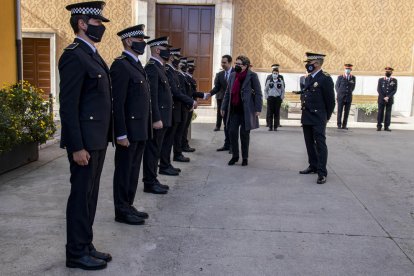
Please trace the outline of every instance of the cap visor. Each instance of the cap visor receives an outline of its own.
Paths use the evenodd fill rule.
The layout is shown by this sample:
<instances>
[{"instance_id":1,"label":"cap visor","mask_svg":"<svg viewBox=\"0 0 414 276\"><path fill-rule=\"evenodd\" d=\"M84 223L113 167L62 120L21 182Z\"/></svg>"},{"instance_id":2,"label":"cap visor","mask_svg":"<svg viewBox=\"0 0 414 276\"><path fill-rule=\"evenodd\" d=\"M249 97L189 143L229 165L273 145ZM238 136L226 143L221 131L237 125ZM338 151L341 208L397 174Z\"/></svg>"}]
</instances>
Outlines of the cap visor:
<instances>
[{"instance_id":1,"label":"cap visor","mask_svg":"<svg viewBox=\"0 0 414 276\"><path fill-rule=\"evenodd\" d=\"M88 15L89 17L102 20L102 22L110 22L110 20L100 15Z\"/></svg>"}]
</instances>

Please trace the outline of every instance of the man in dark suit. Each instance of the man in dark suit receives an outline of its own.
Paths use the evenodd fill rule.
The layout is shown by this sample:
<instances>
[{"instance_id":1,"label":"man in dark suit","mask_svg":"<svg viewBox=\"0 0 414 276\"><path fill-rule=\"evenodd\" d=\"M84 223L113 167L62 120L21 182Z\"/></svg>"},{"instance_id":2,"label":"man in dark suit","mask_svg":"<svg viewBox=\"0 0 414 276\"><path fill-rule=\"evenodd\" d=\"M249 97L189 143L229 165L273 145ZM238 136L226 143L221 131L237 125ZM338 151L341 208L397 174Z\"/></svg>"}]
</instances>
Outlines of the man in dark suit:
<instances>
[{"instance_id":1,"label":"man in dark suit","mask_svg":"<svg viewBox=\"0 0 414 276\"><path fill-rule=\"evenodd\" d=\"M148 214L144 212L139 212L133 205L134 200L137 188L141 163L146 141L148 139L150 112L150 98L149 83L144 69L137 56L144 54L146 43L144 40L150 38L144 34L144 25L140 24L121 31L117 35L121 37L124 50L122 55L116 58L111 67L110 71L113 89L114 125L116 139L115 166L113 185L113 191L115 210L115 219L117 222L135 225L144 224Z\"/></svg>"},{"instance_id":2,"label":"man in dark suit","mask_svg":"<svg viewBox=\"0 0 414 276\"><path fill-rule=\"evenodd\" d=\"M151 57L145 67L146 72L150 83L151 101L152 119L153 137L147 141L143 158L143 172L144 192L158 194L167 194L169 187L160 183L157 178L157 169L165 134L168 128L172 126L172 96L168 79L164 65L166 61L170 58L170 53L169 48L172 46L168 44L168 37L161 37L147 42L151 50Z\"/></svg>"},{"instance_id":3,"label":"man in dark suit","mask_svg":"<svg viewBox=\"0 0 414 276\"><path fill-rule=\"evenodd\" d=\"M345 71L343 75L339 75L335 85L335 87L337 94L338 111L337 116L337 125L338 129L347 129L347 123L350 109L352 102L352 94L355 88L356 80L355 76L351 74L352 69L353 65L351 64L344 64ZM344 110L344 116L342 121L342 113Z\"/></svg>"},{"instance_id":4,"label":"man in dark suit","mask_svg":"<svg viewBox=\"0 0 414 276\"><path fill-rule=\"evenodd\" d=\"M71 175L70 179L71 189L66 211L67 223L66 267L90 270L104 269L112 258L110 254L97 251L93 244L93 232L92 228L96 211L100 179L108 143L113 138L112 115L112 101L111 84L108 67L95 49L95 44L101 41L105 28L102 22L110 22L101 14L106 2L100 1L77 3L66 7L71 13L70 24L76 36L75 42L67 46L59 61L60 87L60 114L62 129L60 147L67 149Z\"/></svg>"},{"instance_id":5,"label":"man in dark suit","mask_svg":"<svg viewBox=\"0 0 414 276\"><path fill-rule=\"evenodd\" d=\"M216 126L214 131L219 131L221 127L222 121L226 122L221 115L221 107L224 96L225 91L227 87L227 83L230 75L234 70L232 67L232 57L229 55L223 55L221 62L221 66L223 70L217 73L214 80L214 87L210 92L210 96L216 96L217 108L217 113Z\"/></svg>"},{"instance_id":6,"label":"man in dark suit","mask_svg":"<svg viewBox=\"0 0 414 276\"><path fill-rule=\"evenodd\" d=\"M266 78L265 85L268 81L270 82L273 77L273 74L276 74L276 78L281 80L283 82L283 86L286 87L284 82L284 78L282 74L281 76L279 72L280 65L278 64L274 64L271 66L272 70L272 74L269 74ZM270 118L271 114L269 106L267 106L266 119L266 127L271 127L270 124ZM278 128L280 126L281 126L279 122Z\"/></svg>"},{"instance_id":7,"label":"man in dark suit","mask_svg":"<svg viewBox=\"0 0 414 276\"><path fill-rule=\"evenodd\" d=\"M224 123L224 130L225 138L224 145L220 148L216 151L230 151L230 145L229 130L227 126L227 112L225 112L224 116L225 117L221 116L222 104L225 92L227 88L228 82L230 75L234 72L234 68L232 66L232 57L229 55L223 55L221 62L221 66L223 70L217 73L214 80L214 87L210 92L210 96L216 95L217 103L217 118L216 127L215 131L220 129L221 121L225 122Z\"/></svg>"},{"instance_id":8,"label":"man in dark suit","mask_svg":"<svg viewBox=\"0 0 414 276\"><path fill-rule=\"evenodd\" d=\"M166 175L178 175L181 170L172 166L171 161L171 155L173 144L175 150L175 143L177 135L181 138L183 126L187 119L188 112L197 106L197 102L187 95L185 87L180 84L178 73L178 66L180 62L181 55L180 52L181 48L170 49L171 56L166 66L167 75L173 98L172 126L167 130L162 147L161 153L159 173ZM182 112L184 108L187 112ZM180 158L183 157L181 154Z\"/></svg>"},{"instance_id":9,"label":"man in dark suit","mask_svg":"<svg viewBox=\"0 0 414 276\"><path fill-rule=\"evenodd\" d=\"M326 125L332 115L335 105L335 99L334 84L330 75L322 70L322 67L325 55L306 52L307 57L305 66L309 74L305 81L305 85L303 94L301 98L302 104L302 115L301 120L308 157L309 167L299 173L305 174L318 173L317 183L322 184L326 183L327 171L326 166L327 162L328 150L326 144Z\"/></svg>"},{"instance_id":10,"label":"man in dark suit","mask_svg":"<svg viewBox=\"0 0 414 276\"><path fill-rule=\"evenodd\" d=\"M384 122L384 131L392 131L389 127L391 122L391 116L392 106L394 102L394 96L397 91L397 86L398 84L397 79L392 77L392 74L394 69L390 67L385 67L385 77L379 79L377 88L378 96L378 108L377 127L377 131L381 131L382 127L382 123ZM384 117L384 109L385 111L385 120Z\"/></svg>"},{"instance_id":11,"label":"man in dark suit","mask_svg":"<svg viewBox=\"0 0 414 276\"><path fill-rule=\"evenodd\" d=\"M195 101L198 98L204 99L208 99L209 95L208 93L198 92L197 89L197 82L194 78L193 75L195 68L195 60L189 60L185 57L180 60L179 71L180 72L179 77L181 82L185 87L188 96L193 98ZM185 122L184 128L181 135L181 143L178 135L174 145L174 156L181 156L183 152L194 152L196 149L189 146L188 135L188 131L192 121L193 112L191 109L188 114L186 124ZM187 112L187 109L183 109L183 112Z\"/></svg>"}]
</instances>

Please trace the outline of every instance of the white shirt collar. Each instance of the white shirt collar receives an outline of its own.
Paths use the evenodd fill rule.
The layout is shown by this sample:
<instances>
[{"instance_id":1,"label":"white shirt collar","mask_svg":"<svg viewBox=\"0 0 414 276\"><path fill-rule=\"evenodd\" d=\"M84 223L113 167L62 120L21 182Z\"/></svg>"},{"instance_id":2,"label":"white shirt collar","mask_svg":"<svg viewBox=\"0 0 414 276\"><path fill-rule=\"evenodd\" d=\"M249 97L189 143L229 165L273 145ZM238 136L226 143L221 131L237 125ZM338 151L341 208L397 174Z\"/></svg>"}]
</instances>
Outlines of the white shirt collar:
<instances>
[{"instance_id":1,"label":"white shirt collar","mask_svg":"<svg viewBox=\"0 0 414 276\"><path fill-rule=\"evenodd\" d=\"M128 50L124 50L123 53L129 55L131 57L137 62L139 61L138 57L129 51Z\"/></svg>"},{"instance_id":2,"label":"white shirt collar","mask_svg":"<svg viewBox=\"0 0 414 276\"><path fill-rule=\"evenodd\" d=\"M165 64L167 65L173 69L173 70L178 71L175 67L174 69L174 66L172 64L168 63Z\"/></svg>"},{"instance_id":3,"label":"white shirt collar","mask_svg":"<svg viewBox=\"0 0 414 276\"><path fill-rule=\"evenodd\" d=\"M313 79L316 75L317 74L323 69L319 69L319 70L312 74Z\"/></svg>"},{"instance_id":4,"label":"white shirt collar","mask_svg":"<svg viewBox=\"0 0 414 276\"><path fill-rule=\"evenodd\" d=\"M230 75L233 68L231 67L230 66L229 70L226 71L228 76L229 75Z\"/></svg>"},{"instance_id":5,"label":"white shirt collar","mask_svg":"<svg viewBox=\"0 0 414 276\"><path fill-rule=\"evenodd\" d=\"M84 39L78 36L76 38L81 40L87 44L93 51L95 54L97 50L95 46L94 46L90 43Z\"/></svg>"},{"instance_id":6,"label":"white shirt collar","mask_svg":"<svg viewBox=\"0 0 414 276\"><path fill-rule=\"evenodd\" d=\"M150 58L155 60L159 62L163 67L164 63L157 58L153 56L150 57Z\"/></svg>"}]
</instances>

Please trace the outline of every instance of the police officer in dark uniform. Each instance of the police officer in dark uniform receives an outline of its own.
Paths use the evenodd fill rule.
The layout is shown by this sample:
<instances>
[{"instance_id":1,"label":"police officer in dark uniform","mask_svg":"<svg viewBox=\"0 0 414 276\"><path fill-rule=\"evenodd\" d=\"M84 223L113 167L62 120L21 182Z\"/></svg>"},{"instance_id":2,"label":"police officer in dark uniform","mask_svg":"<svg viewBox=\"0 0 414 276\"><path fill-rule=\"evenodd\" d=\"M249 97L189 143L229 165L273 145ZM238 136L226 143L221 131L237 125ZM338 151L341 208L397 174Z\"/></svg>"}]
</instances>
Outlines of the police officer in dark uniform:
<instances>
[{"instance_id":1,"label":"police officer in dark uniform","mask_svg":"<svg viewBox=\"0 0 414 276\"><path fill-rule=\"evenodd\" d=\"M110 254L97 251L93 244L93 226L96 210L100 180L108 143L113 138L112 115L112 99L110 75L108 67L95 48L95 43L100 42L106 27L101 23L110 21L102 15L105 2L101 1L94 1L69 5L65 8L71 12L70 24L76 36L75 41L66 48L59 61L58 67L60 76L60 114L62 129L60 147L67 149L71 175L70 179L71 189L66 211L67 223L66 267L90 270L104 269L112 258Z\"/></svg>"},{"instance_id":2,"label":"police officer in dark uniform","mask_svg":"<svg viewBox=\"0 0 414 276\"><path fill-rule=\"evenodd\" d=\"M308 157L309 167L299 173L302 174L318 173L317 184L323 184L326 182L327 172L326 168L328 152L325 133L326 129L326 125L332 115L335 105L335 99L334 84L330 75L322 70L322 67L325 55L307 52L306 68L309 74L305 81L305 85L303 94L301 98L302 102L302 115L301 120Z\"/></svg>"},{"instance_id":3,"label":"police officer in dark uniform","mask_svg":"<svg viewBox=\"0 0 414 276\"><path fill-rule=\"evenodd\" d=\"M145 66L145 70L149 79L151 96L152 123L153 131L153 137L147 141L143 158L143 172L144 192L158 194L167 194L169 187L160 183L157 178L157 169L165 134L168 128L172 126L172 96L164 65L170 57L170 53L169 48L172 46L168 44L168 37L161 37L147 42L151 50L151 57Z\"/></svg>"},{"instance_id":4,"label":"police officer in dark uniform","mask_svg":"<svg viewBox=\"0 0 414 276\"><path fill-rule=\"evenodd\" d=\"M181 74L180 79L183 84L185 83L188 96L192 97L195 101L199 98L206 100L210 96L208 93L198 92L197 89L197 81L194 79L193 74L196 66L194 60L189 60L186 58L182 58L180 66L179 66ZM181 146L175 146L175 156L180 156L180 149L184 152L193 152L196 150L189 146L189 142L187 138L188 136L188 132L190 125L192 121L193 111L190 111L189 115L188 113L186 124L184 125L184 129L181 136ZM177 144L179 141L177 138Z\"/></svg>"},{"instance_id":5,"label":"police officer in dark uniform","mask_svg":"<svg viewBox=\"0 0 414 276\"><path fill-rule=\"evenodd\" d=\"M378 108L377 127L377 131L381 131L382 127L382 123L384 122L384 131L392 131L389 127L391 122L391 116L392 106L394 102L394 96L397 91L397 86L398 84L397 79L392 77L392 74L394 69L390 67L385 67L385 77L379 79L377 88L378 96ZM384 109L385 111L385 120L384 117Z\"/></svg>"},{"instance_id":6,"label":"police officer in dark uniform","mask_svg":"<svg viewBox=\"0 0 414 276\"><path fill-rule=\"evenodd\" d=\"M187 95L185 87L181 85L178 76L179 72L177 71L181 56L179 48L170 49L171 56L166 66L166 70L173 98L172 126L167 130L162 147L161 153L159 173L166 175L178 175L181 170L172 166L171 161L171 155L173 144L175 145L176 136L182 136L182 125L184 125L187 119L188 112L197 106L197 102ZM182 112L184 108L185 112Z\"/></svg>"},{"instance_id":7,"label":"police officer in dark uniform","mask_svg":"<svg viewBox=\"0 0 414 276\"><path fill-rule=\"evenodd\" d=\"M339 75L335 85L335 87L337 94L338 111L337 116L337 125L338 129L347 129L347 123L350 109L352 102L352 94L355 88L356 82L356 77L351 74L353 65L351 64L344 64L345 71L343 75ZM344 110L344 116L342 121L342 113Z\"/></svg>"},{"instance_id":8,"label":"police officer in dark uniform","mask_svg":"<svg viewBox=\"0 0 414 276\"><path fill-rule=\"evenodd\" d=\"M137 188L141 163L146 141L151 134L149 136L150 104L150 96L149 83L144 69L137 56L144 54L146 43L144 40L150 38L144 34L144 24L131 27L117 33L122 40L124 48L122 55L116 58L111 67L110 72L112 81L114 102L114 126L116 139L115 166L113 185L113 191L115 210L115 220L119 222L134 225L144 224L148 214L144 212L137 211L133 204Z\"/></svg>"},{"instance_id":9,"label":"police officer in dark uniform","mask_svg":"<svg viewBox=\"0 0 414 276\"><path fill-rule=\"evenodd\" d=\"M278 76L275 76L283 82L283 87L285 87L285 84L283 75L280 75L279 71L280 65L276 63L271 66L272 70L272 74L269 74L266 78L265 84L269 82L268 81L270 82L274 75L275 74ZM266 127L271 127L270 124L270 120L271 112L269 106L267 106L266 119ZM279 122L277 127L281 126L280 125L280 122ZM273 130L273 125L272 128Z\"/></svg>"}]
</instances>

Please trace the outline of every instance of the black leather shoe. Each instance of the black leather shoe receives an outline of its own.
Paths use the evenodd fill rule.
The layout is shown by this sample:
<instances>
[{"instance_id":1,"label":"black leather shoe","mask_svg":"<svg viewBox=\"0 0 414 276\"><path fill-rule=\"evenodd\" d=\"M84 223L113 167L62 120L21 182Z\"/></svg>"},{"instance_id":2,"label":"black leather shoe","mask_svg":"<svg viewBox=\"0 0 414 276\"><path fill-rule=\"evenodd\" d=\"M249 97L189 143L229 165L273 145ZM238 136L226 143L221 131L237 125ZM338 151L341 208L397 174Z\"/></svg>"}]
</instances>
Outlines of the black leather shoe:
<instances>
[{"instance_id":1,"label":"black leather shoe","mask_svg":"<svg viewBox=\"0 0 414 276\"><path fill-rule=\"evenodd\" d=\"M242 166L247 166L248 164L248 159L243 159L242 164Z\"/></svg>"},{"instance_id":2,"label":"black leather shoe","mask_svg":"<svg viewBox=\"0 0 414 276\"><path fill-rule=\"evenodd\" d=\"M235 157L231 158L232 159L228 162L228 166L229 164L230 166L235 164L235 163L239 161L239 157Z\"/></svg>"},{"instance_id":3,"label":"black leather shoe","mask_svg":"<svg viewBox=\"0 0 414 276\"><path fill-rule=\"evenodd\" d=\"M107 262L103 261L105 260L98 259L94 257L89 255L86 255L80 258L67 258L66 261L66 266L70 268L80 268L86 270L99 270L103 269L107 267Z\"/></svg>"},{"instance_id":4,"label":"black leather shoe","mask_svg":"<svg viewBox=\"0 0 414 276\"><path fill-rule=\"evenodd\" d=\"M268 131L273 131L273 128L269 128Z\"/></svg>"},{"instance_id":5,"label":"black leather shoe","mask_svg":"<svg viewBox=\"0 0 414 276\"><path fill-rule=\"evenodd\" d=\"M381 127L377 127L377 131L381 131Z\"/></svg>"},{"instance_id":6,"label":"black leather shoe","mask_svg":"<svg viewBox=\"0 0 414 276\"><path fill-rule=\"evenodd\" d=\"M391 129L387 128L384 128L384 132L385 131L391 132Z\"/></svg>"},{"instance_id":7,"label":"black leather shoe","mask_svg":"<svg viewBox=\"0 0 414 276\"><path fill-rule=\"evenodd\" d=\"M337 129L341 129L342 128L341 125L337 125Z\"/></svg>"},{"instance_id":8,"label":"black leather shoe","mask_svg":"<svg viewBox=\"0 0 414 276\"><path fill-rule=\"evenodd\" d=\"M274 131L277 131L277 128L274 128Z\"/></svg>"},{"instance_id":9,"label":"black leather shoe","mask_svg":"<svg viewBox=\"0 0 414 276\"><path fill-rule=\"evenodd\" d=\"M312 174L317 172L317 170L310 167L308 167L308 168L299 172L301 174Z\"/></svg>"},{"instance_id":10,"label":"black leather shoe","mask_svg":"<svg viewBox=\"0 0 414 276\"><path fill-rule=\"evenodd\" d=\"M112 256L108 253L100 252L95 249L96 250L91 250L89 253L89 255L95 258L103 260L108 263L109 262L112 260Z\"/></svg>"},{"instance_id":11,"label":"black leather shoe","mask_svg":"<svg viewBox=\"0 0 414 276\"><path fill-rule=\"evenodd\" d=\"M217 151L228 151L229 149L230 148L224 146L222 147L217 149Z\"/></svg>"},{"instance_id":12,"label":"black leather shoe","mask_svg":"<svg viewBox=\"0 0 414 276\"><path fill-rule=\"evenodd\" d=\"M145 186L144 184L144 191L145 193L162 194L167 194L168 192L169 191L161 186L163 184L154 184L150 186Z\"/></svg>"},{"instance_id":13,"label":"black leather shoe","mask_svg":"<svg viewBox=\"0 0 414 276\"><path fill-rule=\"evenodd\" d=\"M180 162L190 162L190 158L186 157L182 155L178 155L180 156L174 156L173 161Z\"/></svg>"},{"instance_id":14,"label":"black leather shoe","mask_svg":"<svg viewBox=\"0 0 414 276\"><path fill-rule=\"evenodd\" d=\"M220 129L221 128L218 127L214 128L215 133L216 131L220 131Z\"/></svg>"},{"instance_id":15,"label":"black leather shoe","mask_svg":"<svg viewBox=\"0 0 414 276\"><path fill-rule=\"evenodd\" d=\"M130 207L131 207L133 214L144 219L148 219L149 217L148 213L144 212L142 212L138 211L135 207L131 205Z\"/></svg>"},{"instance_id":16,"label":"black leather shoe","mask_svg":"<svg viewBox=\"0 0 414 276\"><path fill-rule=\"evenodd\" d=\"M322 184L326 183L326 176L318 176L317 180L317 184Z\"/></svg>"},{"instance_id":17,"label":"black leather shoe","mask_svg":"<svg viewBox=\"0 0 414 276\"><path fill-rule=\"evenodd\" d=\"M164 184L162 184L159 182L158 181L157 179L157 183L153 184L156 185L166 190L169 190L169 186Z\"/></svg>"},{"instance_id":18,"label":"black leather shoe","mask_svg":"<svg viewBox=\"0 0 414 276\"><path fill-rule=\"evenodd\" d=\"M197 150L194 148L192 148L188 146L189 147L185 147L181 150L184 152L194 152Z\"/></svg>"},{"instance_id":19,"label":"black leather shoe","mask_svg":"<svg viewBox=\"0 0 414 276\"><path fill-rule=\"evenodd\" d=\"M181 169L179 168L173 167L170 163L170 168L171 168L176 171L179 172L181 172Z\"/></svg>"},{"instance_id":20,"label":"black leather shoe","mask_svg":"<svg viewBox=\"0 0 414 276\"><path fill-rule=\"evenodd\" d=\"M344 126L342 126L342 129L347 130L348 130L348 127Z\"/></svg>"},{"instance_id":21,"label":"black leather shoe","mask_svg":"<svg viewBox=\"0 0 414 276\"><path fill-rule=\"evenodd\" d=\"M179 174L179 172L170 167L169 167L162 169L160 167L159 171L159 174L173 176L178 176Z\"/></svg>"},{"instance_id":22,"label":"black leather shoe","mask_svg":"<svg viewBox=\"0 0 414 276\"><path fill-rule=\"evenodd\" d=\"M144 218L131 214L119 214L115 216L115 221L121 223L123 223L131 225L141 225L145 223L145 222Z\"/></svg>"}]
</instances>

